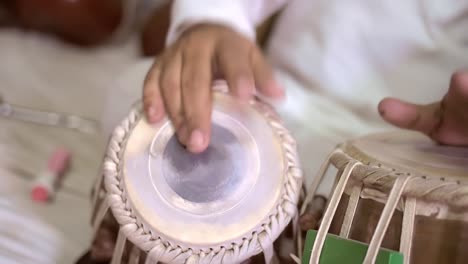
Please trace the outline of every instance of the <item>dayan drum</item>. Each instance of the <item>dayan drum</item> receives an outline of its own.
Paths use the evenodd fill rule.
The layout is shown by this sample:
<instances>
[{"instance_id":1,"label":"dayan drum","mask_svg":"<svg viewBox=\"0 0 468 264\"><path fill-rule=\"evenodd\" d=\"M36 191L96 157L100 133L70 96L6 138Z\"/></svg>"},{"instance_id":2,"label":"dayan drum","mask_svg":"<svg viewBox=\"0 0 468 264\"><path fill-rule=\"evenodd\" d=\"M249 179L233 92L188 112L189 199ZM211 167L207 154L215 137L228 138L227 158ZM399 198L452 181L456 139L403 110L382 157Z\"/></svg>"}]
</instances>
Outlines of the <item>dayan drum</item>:
<instances>
[{"instance_id":1,"label":"dayan drum","mask_svg":"<svg viewBox=\"0 0 468 264\"><path fill-rule=\"evenodd\" d=\"M468 149L437 145L423 135L411 132L379 133L353 140L339 146L329 157L315 183L318 183L331 163L338 171L337 183L317 234L311 254L310 263L317 263L323 248L323 244L327 231L343 237L369 243L364 263L374 263L380 247L402 252L405 263L441 263L445 264L468 263Z\"/></svg>"},{"instance_id":2,"label":"dayan drum","mask_svg":"<svg viewBox=\"0 0 468 264\"><path fill-rule=\"evenodd\" d=\"M302 176L297 157L295 142L271 108L257 99L247 103L240 103L224 92L218 91L213 94L214 104L211 142L207 150L199 154L191 154L180 145L175 136L173 127L167 119L153 126L147 123L140 108L136 107L115 131L110 140L103 167L103 181L97 183L95 194L95 213L93 219L96 235L110 236L116 239L111 263L240 263L262 252L266 262L271 263L275 258L273 243L297 214L297 206L302 183ZM102 233L102 225L116 220L119 227L118 235ZM218 84L216 90L227 90L224 85Z\"/></svg>"}]
</instances>

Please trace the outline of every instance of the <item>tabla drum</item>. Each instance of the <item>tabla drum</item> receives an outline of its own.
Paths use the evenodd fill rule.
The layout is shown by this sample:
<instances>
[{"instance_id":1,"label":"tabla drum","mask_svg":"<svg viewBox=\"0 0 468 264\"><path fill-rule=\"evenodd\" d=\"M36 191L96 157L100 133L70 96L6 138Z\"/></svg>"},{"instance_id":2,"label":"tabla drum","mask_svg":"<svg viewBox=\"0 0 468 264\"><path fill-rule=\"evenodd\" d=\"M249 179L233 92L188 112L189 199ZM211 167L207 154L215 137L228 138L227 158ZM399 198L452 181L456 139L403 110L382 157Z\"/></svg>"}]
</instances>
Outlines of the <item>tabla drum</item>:
<instances>
[{"instance_id":1,"label":"tabla drum","mask_svg":"<svg viewBox=\"0 0 468 264\"><path fill-rule=\"evenodd\" d=\"M468 148L440 146L418 133L400 131L376 134L352 140L339 146L329 157L322 167L313 187L317 186L330 165L338 170L337 181L314 242L309 263L318 263L327 232L346 238L368 243L367 252L363 263L374 263L379 250L383 248L399 251L404 256L404 263L441 263L445 264L468 263L468 166Z\"/></svg>"},{"instance_id":2,"label":"tabla drum","mask_svg":"<svg viewBox=\"0 0 468 264\"><path fill-rule=\"evenodd\" d=\"M266 263L273 263L276 258L273 243L297 214L297 207L302 185L302 175L299 165L295 142L272 109L266 104L258 100L242 103L227 95L225 84L219 83L215 87L211 143L206 151L199 154L191 154L182 147L177 140L170 122L166 120L154 125L147 123L138 105L112 134L103 165L103 175L95 188L95 210L93 221L96 235L109 236L116 241L112 251L112 263L241 263L262 252ZM114 235L103 233L101 227L113 222L118 225L118 233Z\"/></svg>"}]
</instances>

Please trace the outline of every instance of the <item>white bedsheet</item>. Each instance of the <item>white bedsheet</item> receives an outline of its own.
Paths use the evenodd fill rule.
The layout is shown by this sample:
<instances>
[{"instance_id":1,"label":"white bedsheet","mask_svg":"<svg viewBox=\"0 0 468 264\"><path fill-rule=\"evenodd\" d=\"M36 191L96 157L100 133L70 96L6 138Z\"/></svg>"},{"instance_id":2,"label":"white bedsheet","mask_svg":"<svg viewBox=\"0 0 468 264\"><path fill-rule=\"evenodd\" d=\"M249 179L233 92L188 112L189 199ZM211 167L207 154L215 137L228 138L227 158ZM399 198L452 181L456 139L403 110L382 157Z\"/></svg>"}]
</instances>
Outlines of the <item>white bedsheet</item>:
<instances>
[{"instance_id":1,"label":"white bedsheet","mask_svg":"<svg viewBox=\"0 0 468 264\"><path fill-rule=\"evenodd\" d=\"M90 218L90 191L101 161L105 141L101 135L87 135L68 130L41 126L0 119L0 263L72 263L89 245L91 237ZM12 30L1 30L0 35L0 94L10 103L46 110L72 113L95 119L100 119L107 89L112 89L112 80L138 58L137 40L133 39L125 43L116 44L93 50L85 50L62 44L54 40L40 35ZM63 146L72 150L72 167L65 177L62 188L58 191L56 199L51 204L38 204L30 201L30 190L33 178L46 166L47 156L58 146Z\"/></svg>"}]
</instances>

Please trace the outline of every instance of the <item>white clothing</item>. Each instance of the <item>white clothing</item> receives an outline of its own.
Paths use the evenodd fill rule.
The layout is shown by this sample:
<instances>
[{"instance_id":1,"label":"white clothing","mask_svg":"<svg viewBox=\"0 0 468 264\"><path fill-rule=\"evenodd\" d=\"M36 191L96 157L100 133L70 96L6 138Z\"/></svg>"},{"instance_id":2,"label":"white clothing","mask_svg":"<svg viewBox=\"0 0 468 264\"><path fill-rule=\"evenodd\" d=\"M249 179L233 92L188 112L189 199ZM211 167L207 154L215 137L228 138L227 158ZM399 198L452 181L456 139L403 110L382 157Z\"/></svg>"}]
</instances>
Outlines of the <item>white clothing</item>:
<instances>
[{"instance_id":1,"label":"white clothing","mask_svg":"<svg viewBox=\"0 0 468 264\"><path fill-rule=\"evenodd\" d=\"M285 121L298 140L303 165L307 175L314 174L334 145L350 137L389 128L378 116L377 103L386 96L396 97L417 103L428 103L440 99L447 90L451 73L468 65L468 0L399 0L360 0L350 1L328 0L237 0L228 1L206 0L175 0L173 11L173 18L167 44L173 43L183 31L194 24L203 22L218 23L230 27L253 40L255 26L265 18L285 5L272 33L266 52L267 56L278 73L277 77L286 89L288 99L279 109Z\"/></svg>"}]
</instances>

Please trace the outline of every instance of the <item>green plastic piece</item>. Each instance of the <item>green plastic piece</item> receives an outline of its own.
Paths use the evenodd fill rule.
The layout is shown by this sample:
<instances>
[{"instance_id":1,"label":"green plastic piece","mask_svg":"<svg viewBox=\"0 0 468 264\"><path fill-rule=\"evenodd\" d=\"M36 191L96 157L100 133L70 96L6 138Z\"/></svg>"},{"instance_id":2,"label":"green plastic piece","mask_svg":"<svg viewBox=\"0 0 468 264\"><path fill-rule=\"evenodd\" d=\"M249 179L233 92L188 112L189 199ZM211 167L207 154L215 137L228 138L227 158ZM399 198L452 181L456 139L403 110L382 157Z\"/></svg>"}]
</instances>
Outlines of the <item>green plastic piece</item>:
<instances>
[{"instance_id":1,"label":"green plastic piece","mask_svg":"<svg viewBox=\"0 0 468 264\"><path fill-rule=\"evenodd\" d=\"M331 234L327 234L320 258L320 264L339 264L343 263L350 264L362 264L368 249L368 244L363 243L355 240L347 239ZM376 264L403 264L403 256L401 253L391 250L381 248L377 257ZM312 248L317 234L317 230L308 230L306 238L304 252L302 260L302 264L309 264Z\"/></svg>"}]
</instances>

